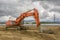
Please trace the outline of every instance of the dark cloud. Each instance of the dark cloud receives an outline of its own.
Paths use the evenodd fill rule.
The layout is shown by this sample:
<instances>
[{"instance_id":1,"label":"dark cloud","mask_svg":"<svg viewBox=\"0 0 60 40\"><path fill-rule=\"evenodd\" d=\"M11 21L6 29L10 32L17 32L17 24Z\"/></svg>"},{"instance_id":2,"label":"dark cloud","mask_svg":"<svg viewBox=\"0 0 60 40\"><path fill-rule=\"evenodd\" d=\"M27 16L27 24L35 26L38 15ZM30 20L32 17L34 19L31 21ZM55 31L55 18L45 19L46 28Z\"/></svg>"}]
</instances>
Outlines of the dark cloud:
<instances>
[{"instance_id":1,"label":"dark cloud","mask_svg":"<svg viewBox=\"0 0 60 40\"><path fill-rule=\"evenodd\" d=\"M43 0L32 0L32 2L37 1L45 1Z\"/></svg>"},{"instance_id":2,"label":"dark cloud","mask_svg":"<svg viewBox=\"0 0 60 40\"><path fill-rule=\"evenodd\" d=\"M45 0L47 1L59 6L60 6L60 0Z\"/></svg>"},{"instance_id":3,"label":"dark cloud","mask_svg":"<svg viewBox=\"0 0 60 40\"><path fill-rule=\"evenodd\" d=\"M16 1L18 0L14 1L16 0L8 0L10 1L7 0L3 1L5 0L0 0L0 16L5 15L10 15L17 17L17 15L18 15L24 10L27 8L24 9L24 7L29 6L29 1L28 0L24 1L23 0L21 1L22 0ZM14 14L15 15L13 15L13 14Z\"/></svg>"},{"instance_id":4,"label":"dark cloud","mask_svg":"<svg viewBox=\"0 0 60 40\"><path fill-rule=\"evenodd\" d=\"M31 8L31 3L38 1L42 1L41 2L42 7L46 10L51 8L49 7L52 7L52 4L56 6L60 6L60 0L24 0L26 1L22 0L0 0L0 16L5 16L3 15L7 16L5 15L11 15L15 17L18 17L20 14L21 13L25 11L27 9ZM53 12L57 11L55 12L60 12L60 9L56 8L52 8L49 12L55 11ZM43 12L42 15L44 19L48 14L44 14L48 12ZM48 5L45 4L47 1ZM50 3L51 6L49 6Z\"/></svg>"},{"instance_id":5,"label":"dark cloud","mask_svg":"<svg viewBox=\"0 0 60 40\"><path fill-rule=\"evenodd\" d=\"M55 12L59 12L60 14L60 9L54 8L55 9L51 9L50 12L53 12L51 11Z\"/></svg>"},{"instance_id":6,"label":"dark cloud","mask_svg":"<svg viewBox=\"0 0 60 40\"><path fill-rule=\"evenodd\" d=\"M9 3L7 3L3 1L0 1L0 16L6 15L10 15L14 16L16 15L12 15L18 13L18 10L15 8L19 5L15 4L11 3L13 4Z\"/></svg>"}]
</instances>

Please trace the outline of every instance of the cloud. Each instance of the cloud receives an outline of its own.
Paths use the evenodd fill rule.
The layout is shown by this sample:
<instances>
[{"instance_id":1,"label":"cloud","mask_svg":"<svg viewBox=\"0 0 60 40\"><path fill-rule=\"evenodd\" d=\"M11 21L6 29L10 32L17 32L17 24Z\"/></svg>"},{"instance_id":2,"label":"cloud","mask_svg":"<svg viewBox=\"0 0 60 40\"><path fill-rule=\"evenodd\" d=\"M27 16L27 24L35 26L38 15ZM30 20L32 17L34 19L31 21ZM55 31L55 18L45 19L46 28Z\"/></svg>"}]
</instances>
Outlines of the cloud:
<instances>
[{"instance_id":1,"label":"cloud","mask_svg":"<svg viewBox=\"0 0 60 40\"><path fill-rule=\"evenodd\" d=\"M0 17L0 22L4 22L8 20L13 20L17 19L16 18L9 15L10 16L4 16ZM9 18L10 18L11 19L9 19Z\"/></svg>"},{"instance_id":2,"label":"cloud","mask_svg":"<svg viewBox=\"0 0 60 40\"><path fill-rule=\"evenodd\" d=\"M6 15L7 16L11 15L13 17L17 17L21 15L21 13L22 13L34 8L35 6L36 10L37 8L39 12L39 16L40 18L38 19L45 21L49 20L53 20L53 16L51 15L55 14L58 15L55 17L60 18L58 17L57 16L59 15L60 11L60 1L59 0L55 1L57 0L49 0L43 1L45 0L41 1L43 0L0 0L0 17L4 16L4 19ZM28 19L26 20L33 19L33 17L29 17L25 19ZM1 18L1 19L5 20L2 18ZM7 17L7 19L8 19L8 18ZM59 19L59 20L60 20L60 19Z\"/></svg>"},{"instance_id":3,"label":"cloud","mask_svg":"<svg viewBox=\"0 0 60 40\"><path fill-rule=\"evenodd\" d=\"M43 7L40 3L42 2L38 1L37 2L33 2L34 5L37 10L38 8L39 15L41 19L44 18L48 17L48 13ZM45 14L45 15L44 16L44 14Z\"/></svg>"}]
</instances>

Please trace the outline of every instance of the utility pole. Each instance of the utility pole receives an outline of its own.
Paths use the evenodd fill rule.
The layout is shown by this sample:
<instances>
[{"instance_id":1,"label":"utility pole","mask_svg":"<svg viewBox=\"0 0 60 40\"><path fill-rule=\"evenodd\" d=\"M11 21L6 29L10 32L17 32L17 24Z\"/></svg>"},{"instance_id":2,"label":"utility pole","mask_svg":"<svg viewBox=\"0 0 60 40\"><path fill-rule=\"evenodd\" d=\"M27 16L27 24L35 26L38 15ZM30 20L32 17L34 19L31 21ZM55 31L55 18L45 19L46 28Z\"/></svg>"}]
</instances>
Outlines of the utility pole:
<instances>
[{"instance_id":1,"label":"utility pole","mask_svg":"<svg viewBox=\"0 0 60 40\"><path fill-rule=\"evenodd\" d=\"M56 18L55 15L54 13L54 22L54 24L56 19L55 18Z\"/></svg>"}]
</instances>

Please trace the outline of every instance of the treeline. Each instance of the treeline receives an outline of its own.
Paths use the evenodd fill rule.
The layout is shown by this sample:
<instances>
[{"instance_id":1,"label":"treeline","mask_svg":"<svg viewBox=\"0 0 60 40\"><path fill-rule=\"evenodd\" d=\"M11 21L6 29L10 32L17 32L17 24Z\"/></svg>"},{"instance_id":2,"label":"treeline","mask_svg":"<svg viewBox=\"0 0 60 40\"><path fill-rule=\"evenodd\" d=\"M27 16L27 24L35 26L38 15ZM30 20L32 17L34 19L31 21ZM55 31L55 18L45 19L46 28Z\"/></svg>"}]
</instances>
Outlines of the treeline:
<instances>
[{"instance_id":1,"label":"treeline","mask_svg":"<svg viewBox=\"0 0 60 40\"><path fill-rule=\"evenodd\" d=\"M60 24L60 22L39 22L42 24ZM36 24L36 22L30 22L32 23L28 22L25 24Z\"/></svg>"},{"instance_id":2,"label":"treeline","mask_svg":"<svg viewBox=\"0 0 60 40\"><path fill-rule=\"evenodd\" d=\"M60 24L60 22L41 22L41 24Z\"/></svg>"},{"instance_id":3,"label":"treeline","mask_svg":"<svg viewBox=\"0 0 60 40\"><path fill-rule=\"evenodd\" d=\"M42 24L60 24L60 22L39 22ZM36 22L24 22L26 23L21 23L24 24L36 24ZM0 24L5 24L7 22L0 22Z\"/></svg>"},{"instance_id":4,"label":"treeline","mask_svg":"<svg viewBox=\"0 0 60 40\"><path fill-rule=\"evenodd\" d=\"M5 24L7 22L0 22L0 24Z\"/></svg>"}]
</instances>

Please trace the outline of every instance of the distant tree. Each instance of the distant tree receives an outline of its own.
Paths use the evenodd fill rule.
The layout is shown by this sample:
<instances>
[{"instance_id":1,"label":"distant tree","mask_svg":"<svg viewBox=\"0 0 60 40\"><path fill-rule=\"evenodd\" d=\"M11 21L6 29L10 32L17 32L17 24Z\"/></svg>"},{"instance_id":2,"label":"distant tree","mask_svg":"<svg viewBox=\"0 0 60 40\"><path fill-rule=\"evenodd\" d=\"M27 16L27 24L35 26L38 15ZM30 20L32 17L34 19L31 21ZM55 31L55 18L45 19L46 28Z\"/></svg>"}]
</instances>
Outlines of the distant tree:
<instances>
[{"instance_id":1,"label":"distant tree","mask_svg":"<svg viewBox=\"0 0 60 40\"><path fill-rule=\"evenodd\" d=\"M32 22L32 24L36 24L36 22Z\"/></svg>"}]
</instances>

